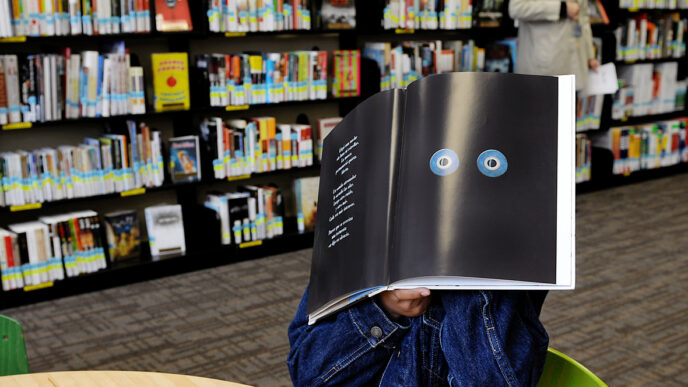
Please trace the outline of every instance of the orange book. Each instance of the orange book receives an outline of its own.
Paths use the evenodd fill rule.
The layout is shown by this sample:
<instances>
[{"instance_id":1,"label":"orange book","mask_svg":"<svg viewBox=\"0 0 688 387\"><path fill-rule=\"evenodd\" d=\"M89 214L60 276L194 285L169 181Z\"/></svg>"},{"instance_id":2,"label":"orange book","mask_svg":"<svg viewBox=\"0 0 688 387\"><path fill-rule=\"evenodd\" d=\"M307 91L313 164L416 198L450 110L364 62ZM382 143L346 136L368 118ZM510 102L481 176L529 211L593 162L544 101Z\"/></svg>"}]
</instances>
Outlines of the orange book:
<instances>
[{"instance_id":1,"label":"orange book","mask_svg":"<svg viewBox=\"0 0 688 387\"><path fill-rule=\"evenodd\" d=\"M189 7L188 0L155 0L156 14L156 30L165 32L172 31L191 31L193 29Z\"/></svg>"}]
</instances>

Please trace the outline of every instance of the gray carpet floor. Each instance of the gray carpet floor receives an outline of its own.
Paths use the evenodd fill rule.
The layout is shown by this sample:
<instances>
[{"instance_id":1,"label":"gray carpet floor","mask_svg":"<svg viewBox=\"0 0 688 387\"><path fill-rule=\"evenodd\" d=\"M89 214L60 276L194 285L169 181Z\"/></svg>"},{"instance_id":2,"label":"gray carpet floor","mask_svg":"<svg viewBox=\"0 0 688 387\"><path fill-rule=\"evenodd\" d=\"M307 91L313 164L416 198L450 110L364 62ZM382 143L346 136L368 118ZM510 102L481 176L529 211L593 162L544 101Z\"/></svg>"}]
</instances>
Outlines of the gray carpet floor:
<instances>
[{"instance_id":1,"label":"gray carpet floor","mask_svg":"<svg viewBox=\"0 0 688 387\"><path fill-rule=\"evenodd\" d=\"M310 249L298 252L260 259L28 306L0 311L22 322L24 326L31 371L35 372L56 370L101 369L161 371L219 378L261 386L290 385L285 361L288 345L286 331L308 279ZM573 291L550 292L543 311L542 319L551 337L551 345L585 364L611 386L688 386L688 174L671 177L584 195L577 197L577 288Z\"/></svg>"}]
</instances>

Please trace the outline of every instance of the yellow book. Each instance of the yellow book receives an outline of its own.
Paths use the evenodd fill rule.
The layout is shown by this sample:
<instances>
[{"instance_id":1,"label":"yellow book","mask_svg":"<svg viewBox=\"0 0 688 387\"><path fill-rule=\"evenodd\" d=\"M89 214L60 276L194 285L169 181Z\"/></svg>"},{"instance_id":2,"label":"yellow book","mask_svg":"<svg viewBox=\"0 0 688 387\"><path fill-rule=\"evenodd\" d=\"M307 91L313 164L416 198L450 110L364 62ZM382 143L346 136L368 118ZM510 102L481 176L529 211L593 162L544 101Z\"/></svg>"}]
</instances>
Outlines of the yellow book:
<instances>
[{"instance_id":1,"label":"yellow book","mask_svg":"<svg viewBox=\"0 0 688 387\"><path fill-rule=\"evenodd\" d=\"M155 111L182 110L188 110L190 106L189 75L188 66L188 53L158 53L151 55L153 71L154 97L154 105Z\"/></svg>"}]
</instances>

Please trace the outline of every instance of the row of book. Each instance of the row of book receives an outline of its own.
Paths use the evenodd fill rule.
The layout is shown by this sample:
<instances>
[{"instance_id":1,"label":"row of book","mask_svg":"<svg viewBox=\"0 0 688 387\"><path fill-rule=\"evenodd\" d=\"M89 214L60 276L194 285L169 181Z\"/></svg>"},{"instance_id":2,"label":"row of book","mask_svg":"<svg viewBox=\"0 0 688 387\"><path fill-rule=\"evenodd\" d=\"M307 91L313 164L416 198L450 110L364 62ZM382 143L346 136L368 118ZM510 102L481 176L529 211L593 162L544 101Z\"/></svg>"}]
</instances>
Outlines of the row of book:
<instances>
[{"instance_id":1,"label":"row of book","mask_svg":"<svg viewBox=\"0 0 688 387\"><path fill-rule=\"evenodd\" d=\"M380 70L381 76L380 83L381 91L393 88L403 88L415 80L427 75L455 71L484 71L486 63L486 53L484 48L477 47L472 39L466 42L456 40L454 41L426 41L380 42L366 42L363 51L363 56L376 62ZM510 55L506 54L503 59L509 60ZM507 71L511 68L506 63Z\"/></svg>"},{"instance_id":2,"label":"row of book","mask_svg":"<svg viewBox=\"0 0 688 387\"><path fill-rule=\"evenodd\" d=\"M335 97L360 95L360 55L358 51L341 50L333 52L331 64L326 51L298 51L282 53L239 54L233 55L220 54L200 55L196 57L196 65L207 84L209 91L209 106L233 106L253 104L279 103L283 102L326 99L328 95L328 79L332 79L331 95Z\"/></svg>"},{"instance_id":3,"label":"row of book","mask_svg":"<svg viewBox=\"0 0 688 387\"><path fill-rule=\"evenodd\" d=\"M688 118L671 120L648 124L610 128L607 132L597 134L592 138L594 146L611 150L614 159L612 170L613 174L628 174L639 170L660 168L688 162L688 146L686 142L686 125Z\"/></svg>"},{"instance_id":4,"label":"row of book","mask_svg":"<svg viewBox=\"0 0 688 387\"><path fill-rule=\"evenodd\" d=\"M100 53L96 51L84 51L78 54L67 48L63 54L45 54L31 55L21 58L14 55L0 56L0 124L24 122L42 122L85 117L104 117L145 113L145 91L142 68L130 65L129 56L123 50L107 53Z\"/></svg>"},{"instance_id":5,"label":"row of book","mask_svg":"<svg viewBox=\"0 0 688 387\"><path fill-rule=\"evenodd\" d=\"M205 206L215 211L220 220L221 232L221 242L225 245L270 239L284 235L284 206L281 192L278 187L273 185L255 186L248 185L239 187L238 192L222 193L209 193L206 198Z\"/></svg>"},{"instance_id":6,"label":"row of book","mask_svg":"<svg viewBox=\"0 0 688 387\"><path fill-rule=\"evenodd\" d=\"M675 13L660 15L650 15L643 13L628 19L625 24L615 28L616 46L616 59L629 61L638 60L668 58L680 58L686 55L686 47L685 38L688 27L688 20L680 17L680 13Z\"/></svg>"},{"instance_id":7,"label":"row of book","mask_svg":"<svg viewBox=\"0 0 688 387\"><path fill-rule=\"evenodd\" d=\"M0 0L0 37L29 36L101 35L112 34L150 32L151 28L150 7L150 0Z\"/></svg>"},{"instance_id":8,"label":"row of book","mask_svg":"<svg viewBox=\"0 0 688 387\"><path fill-rule=\"evenodd\" d=\"M54 281L100 270L106 267L106 261L103 240L101 236L101 222L96 213L92 211L82 211L58 215L42 217L36 221L9 225L7 230L0 228L0 260L2 287L5 291Z\"/></svg>"},{"instance_id":9,"label":"row of book","mask_svg":"<svg viewBox=\"0 0 688 387\"><path fill-rule=\"evenodd\" d=\"M215 179L224 179L230 177L312 166L314 162L314 156L320 158L322 150L322 142L325 136L341 121L342 117L323 118L318 120L314 131L310 124L279 124L274 117L259 117L224 120L219 117L205 118L201 125L201 135L207 151L213 158L213 170Z\"/></svg>"},{"instance_id":10,"label":"row of book","mask_svg":"<svg viewBox=\"0 0 688 387\"><path fill-rule=\"evenodd\" d=\"M113 263L140 257L142 238L137 210L127 210L104 214L101 218L97 212L89 210L40 217L35 221L7 225L7 229L0 228L0 271L4 291L39 285L98 271L108 268L108 262ZM177 204L171 205L164 204L144 208L149 243L153 259L167 256L184 254L186 247L181 206Z\"/></svg>"},{"instance_id":11,"label":"row of book","mask_svg":"<svg viewBox=\"0 0 688 387\"><path fill-rule=\"evenodd\" d=\"M149 127L143 123L137 128L133 121L127 121L127 135L106 134L98 138L85 138L83 144L59 146L55 148L43 148L32 151L20 151L0 153L0 206L19 206L28 204L48 202L81 197L88 197L126 191L142 187L154 187L163 185L164 177L161 134L157 131L151 131Z\"/></svg>"},{"instance_id":12,"label":"row of book","mask_svg":"<svg viewBox=\"0 0 688 387\"><path fill-rule=\"evenodd\" d=\"M620 66L617 71L619 84L619 88L614 97L612 108L612 119L622 119L626 117L666 113L685 109L686 87L686 80L678 80L678 62L666 62L657 64L638 64L626 66Z\"/></svg>"},{"instance_id":13,"label":"row of book","mask_svg":"<svg viewBox=\"0 0 688 387\"><path fill-rule=\"evenodd\" d=\"M382 24L385 29L425 29L432 30L441 29L450 30L471 28L473 21L473 2L470 0L449 0L431 1L409 0L387 0L383 13L383 20Z\"/></svg>"},{"instance_id":14,"label":"row of book","mask_svg":"<svg viewBox=\"0 0 688 387\"><path fill-rule=\"evenodd\" d=\"M250 32L296 30L310 30L312 18L309 0L277 0L273 1L255 0L208 0L207 5L207 14L210 32Z\"/></svg>"},{"instance_id":15,"label":"row of book","mask_svg":"<svg viewBox=\"0 0 688 387\"><path fill-rule=\"evenodd\" d=\"M584 134L576 134L576 160L575 179L577 183L588 181L591 179L591 159L592 143L588 136Z\"/></svg>"},{"instance_id":16,"label":"row of book","mask_svg":"<svg viewBox=\"0 0 688 387\"><path fill-rule=\"evenodd\" d=\"M688 9L688 1L684 0L619 0L619 7L623 9Z\"/></svg>"},{"instance_id":17,"label":"row of book","mask_svg":"<svg viewBox=\"0 0 688 387\"><path fill-rule=\"evenodd\" d=\"M601 118L604 98L604 95L586 95L580 94L576 96L576 131L598 130L600 127Z\"/></svg>"},{"instance_id":18,"label":"row of book","mask_svg":"<svg viewBox=\"0 0 688 387\"><path fill-rule=\"evenodd\" d=\"M313 164L313 147L311 126L298 124L277 124L275 117L257 117L246 120L238 119L224 121L217 116L203 120L201 131L210 153L214 156L213 163L214 177L218 179L272 171L306 167Z\"/></svg>"}]
</instances>

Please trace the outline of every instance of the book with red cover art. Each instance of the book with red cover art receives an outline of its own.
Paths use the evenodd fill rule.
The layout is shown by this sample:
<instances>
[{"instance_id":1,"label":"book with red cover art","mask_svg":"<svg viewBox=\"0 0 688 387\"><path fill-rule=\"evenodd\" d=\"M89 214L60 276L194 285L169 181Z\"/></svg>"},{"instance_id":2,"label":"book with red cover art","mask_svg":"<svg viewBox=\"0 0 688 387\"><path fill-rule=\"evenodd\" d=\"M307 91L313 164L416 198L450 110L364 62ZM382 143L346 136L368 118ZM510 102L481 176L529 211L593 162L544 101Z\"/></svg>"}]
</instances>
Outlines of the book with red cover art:
<instances>
[{"instance_id":1,"label":"book with red cover art","mask_svg":"<svg viewBox=\"0 0 688 387\"><path fill-rule=\"evenodd\" d=\"M155 0L156 12L156 27L157 31L167 32L172 31L189 31L193 30L188 1L186 0Z\"/></svg>"}]
</instances>

